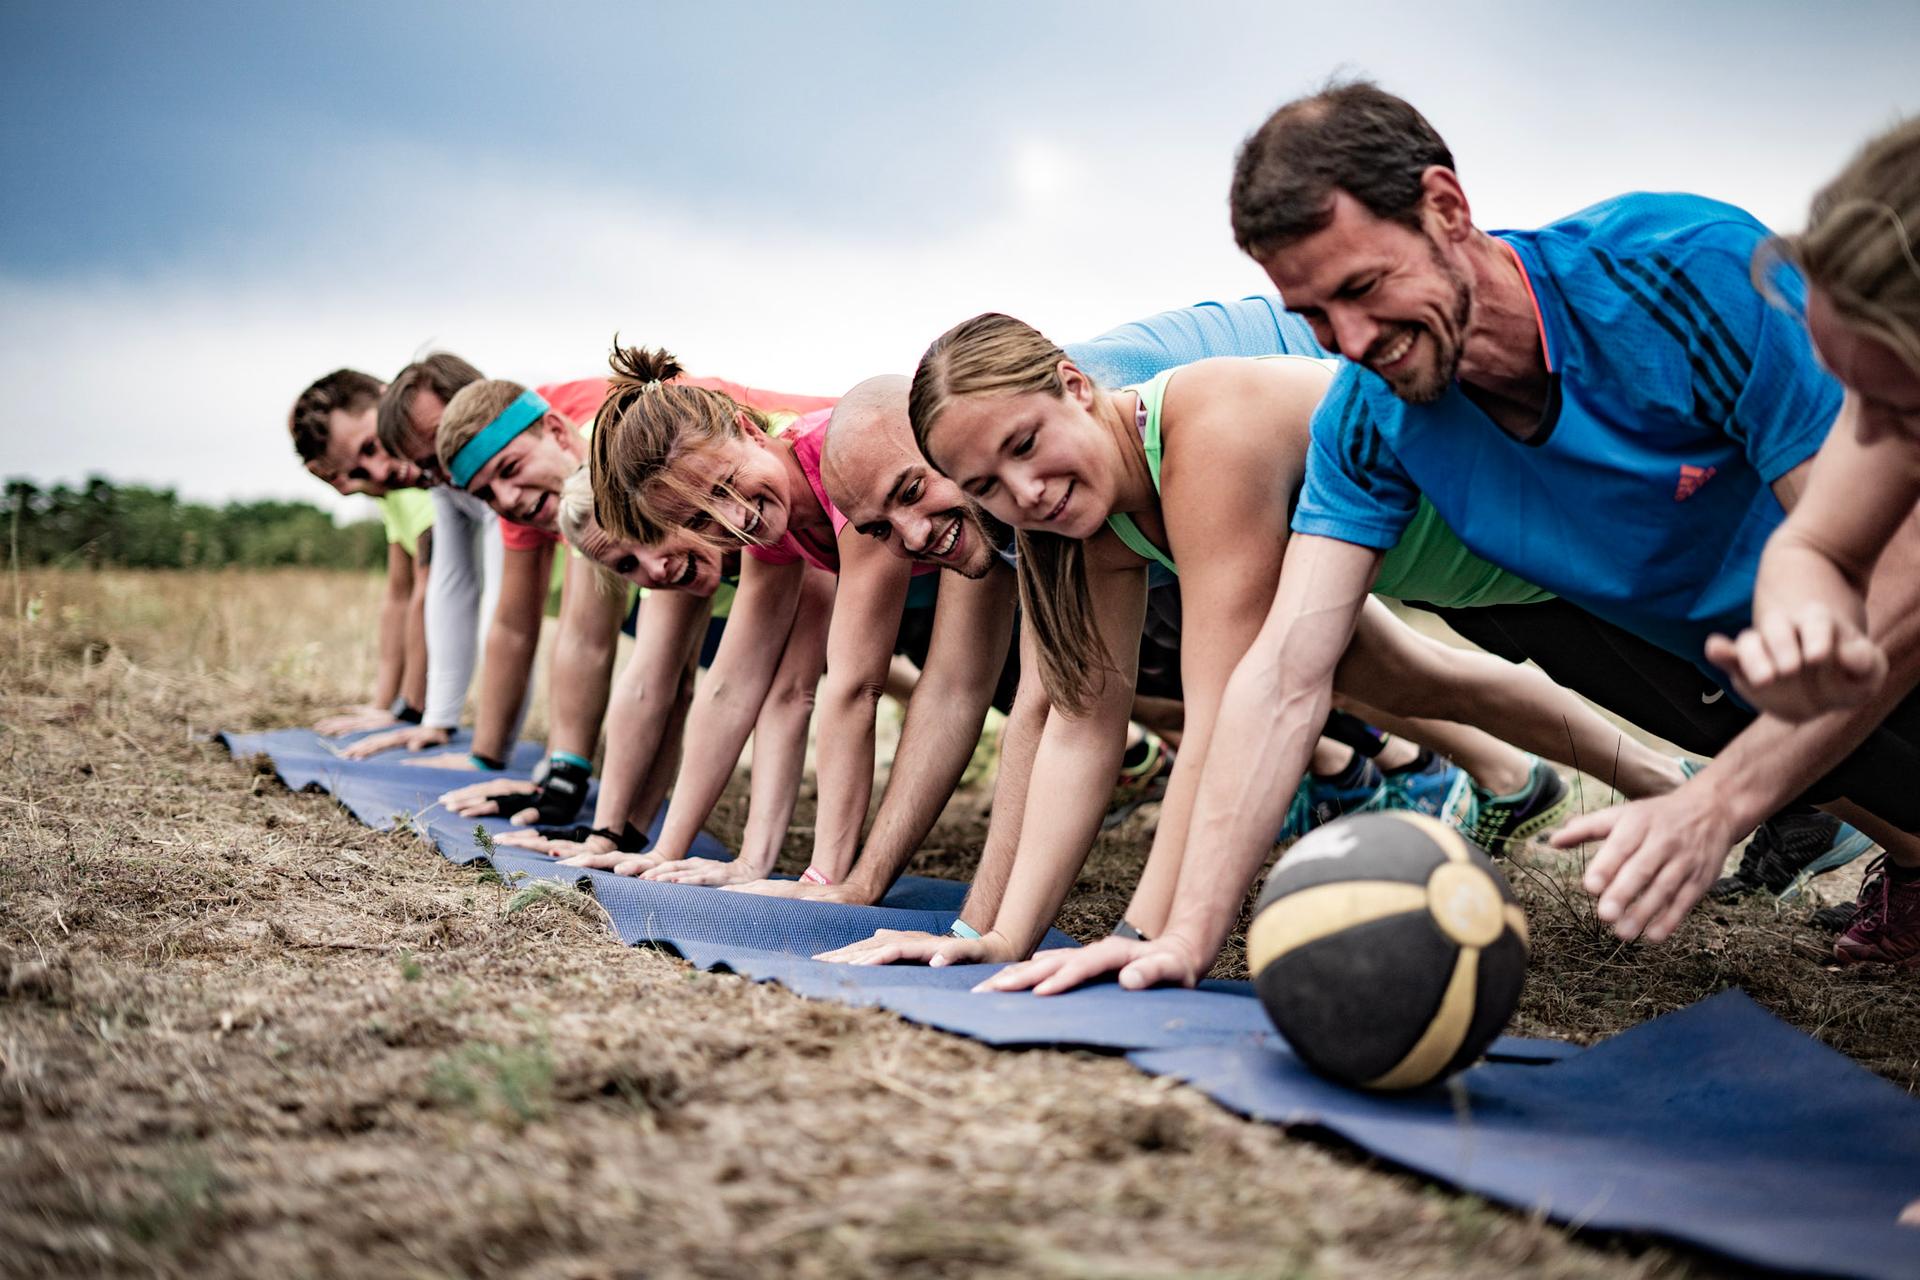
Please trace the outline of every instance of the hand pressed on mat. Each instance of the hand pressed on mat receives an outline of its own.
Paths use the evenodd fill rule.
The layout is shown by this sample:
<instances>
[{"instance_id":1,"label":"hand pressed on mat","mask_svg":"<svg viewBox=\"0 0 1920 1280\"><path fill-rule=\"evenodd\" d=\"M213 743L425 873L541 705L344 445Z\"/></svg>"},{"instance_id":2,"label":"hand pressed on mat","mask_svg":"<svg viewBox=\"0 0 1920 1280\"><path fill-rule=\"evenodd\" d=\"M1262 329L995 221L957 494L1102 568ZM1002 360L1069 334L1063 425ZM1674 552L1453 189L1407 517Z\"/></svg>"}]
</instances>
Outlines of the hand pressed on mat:
<instances>
[{"instance_id":1,"label":"hand pressed on mat","mask_svg":"<svg viewBox=\"0 0 1920 1280\"><path fill-rule=\"evenodd\" d=\"M539 831L521 830L501 833L493 838L496 844L529 850L562 859L591 854L619 853L612 838L600 835L588 835L581 839L571 839Z\"/></svg>"},{"instance_id":2,"label":"hand pressed on mat","mask_svg":"<svg viewBox=\"0 0 1920 1280\"><path fill-rule=\"evenodd\" d=\"M617 850L610 850L603 852L586 852L561 859L563 865L609 870L615 874L627 876L639 876L652 868L671 860L665 859L654 853L624 853Z\"/></svg>"},{"instance_id":3,"label":"hand pressed on mat","mask_svg":"<svg viewBox=\"0 0 1920 1280\"><path fill-rule=\"evenodd\" d=\"M438 803L457 815L464 817L496 816L500 814L502 802L513 797L536 801L541 793L541 787L527 779L496 779L471 784L447 792L438 797ZM530 825L541 818L539 808L529 805L524 807L516 807L509 820L516 825Z\"/></svg>"},{"instance_id":4,"label":"hand pressed on mat","mask_svg":"<svg viewBox=\"0 0 1920 1280\"><path fill-rule=\"evenodd\" d=\"M474 761L468 753L452 751L402 761L407 765L425 767L474 771L482 771L482 766Z\"/></svg>"},{"instance_id":5,"label":"hand pressed on mat","mask_svg":"<svg viewBox=\"0 0 1920 1280\"><path fill-rule=\"evenodd\" d=\"M826 885L794 880L778 880L762 878L723 886L729 891L797 900L846 905L874 905L877 899L855 885L848 883Z\"/></svg>"},{"instance_id":6,"label":"hand pressed on mat","mask_svg":"<svg viewBox=\"0 0 1920 1280\"><path fill-rule=\"evenodd\" d=\"M314 732L324 737L330 737L369 730L390 728L401 723L389 708L368 704L360 704L320 719L313 726Z\"/></svg>"},{"instance_id":7,"label":"hand pressed on mat","mask_svg":"<svg viewBox=\"0 0 1920 1280\"><path fill-rule=\"evenodd\" d=\"M1549 837L1551 845L1564 850L1595 839L1603 842L1584 873L1583 888L1598 899L1597 914L1622 940L1666 941L1718 876L1737 837L1731 820L1717 802L1704 773L1672 793L1615 806L1576 818Z\"/></svg>"},{"instance_id":8,"label":"hand pressed on mat","mask_svg":"<svg viewBox=\"0 0 1920 1280\"><path fill-rule=\"evenodd\" d=\"M1133 990L1171 983L1192 988L1206 972L1196 961L1193 949L1172 935L1149 941L1110 936L1083 948L1047 950L1022 963L1009 967L973 988L976 992L1030 990L1042 996L1062 993L1108 973L1118 972L1121 987Z\"/></svg>"},{"instance_id":9,"label":"hand pressed on mat","mask_svg":"<svg viewBox=\"0 0 1920 1280\"><path fill-rule=\"evenodd\" d=\"M708 858L687 858L662 863L644 872L643 877L650 880L694 885L715 886L737 885L765 879L769 871L749 864L738 858L726 861Z\"/></svg>"},{"instance_id":10,"label":"hand pressed on mat","mask_svg":"<svg viewBox=\"0 0 1920 1280\"><path fill-rule=\"evenodd\" d=\"M340 752L341 758L352 760L365 759L389 750L400 748L415 752L446 744L451 739L451 730L442 727L406 726L371 735L348 746Z\"/></svg>"},{"instance_id":11,"label":"hand pressed on mat","mask_svg":"<svg viewBox=\"0 0 1920 1280\"><path fill-rule=\"evenodd\" d=\"M1017 950L1004 938L990 931L976 940L914 930L881 929L869 938L813 956L818 961L856 965L881 965L899 963L923 963L935 968L958 964L1001 963L1016 958Z\"/></svg>"}]
</instances>

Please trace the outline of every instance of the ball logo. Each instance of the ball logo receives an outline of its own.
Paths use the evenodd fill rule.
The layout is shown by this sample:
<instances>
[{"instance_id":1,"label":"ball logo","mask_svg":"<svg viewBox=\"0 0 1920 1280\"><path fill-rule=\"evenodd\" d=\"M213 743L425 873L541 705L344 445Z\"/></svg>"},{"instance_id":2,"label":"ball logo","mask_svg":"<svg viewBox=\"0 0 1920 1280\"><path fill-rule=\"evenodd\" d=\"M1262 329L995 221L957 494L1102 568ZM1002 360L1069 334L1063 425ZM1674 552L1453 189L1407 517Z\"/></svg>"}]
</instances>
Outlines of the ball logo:
<instances>
[{"instance_id":1,"label":"ball logo","mask_svg":"<svg viewBox=\"0 0 1920 1280\"><path fill-rule=\"evenodd\" d=\"M1351 827L1336 824L1320 828L1295 843L1283 856L1283 861L1293 864L1309 861L1334 859L1346 856L1358 848L1358 840Z\"/></svg>"},{"instance_id":2,"label":"ball logo","mask_svg":"<svg viewBox=\"0 0 1920 1280\"><path fill-rule=\"evenodd\" d=\"M1428 882L1428 902L1434 921L1444 933L1463 946L1483 947L1498 939L1505 926L1502 900L1498 891L1485 874L1469 864L1447 863L1435 869Z\"/></svg>"}]
</instances>

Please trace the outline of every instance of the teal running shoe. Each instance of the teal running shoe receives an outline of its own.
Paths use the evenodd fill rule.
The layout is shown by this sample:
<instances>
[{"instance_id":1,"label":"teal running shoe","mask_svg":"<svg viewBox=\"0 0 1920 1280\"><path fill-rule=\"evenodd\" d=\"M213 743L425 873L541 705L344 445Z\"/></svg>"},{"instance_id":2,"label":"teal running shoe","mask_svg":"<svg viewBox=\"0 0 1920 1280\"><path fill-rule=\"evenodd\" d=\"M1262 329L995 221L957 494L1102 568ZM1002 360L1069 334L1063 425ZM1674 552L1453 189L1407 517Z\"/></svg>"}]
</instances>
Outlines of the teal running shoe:
<instances>
[{"instance_id":1,"label":"teal running shoe","mask_svg":"<svg viewBox=\"0 0 1920 1280\"><path fill-rule=\"evenodd\" d=\"M1573 798L1565 782L1551 766L1529 754L1529 779L1518 792L1503 796L1492 795L1479 787L1465 771L1461 770L1446 801L1442 819L1492 856L1504 857L1529 840L1565 822L1573 814Z\"/></svg>"},{"instance_id":2,"label":"teal running shoe","mask_svg":"<svg viewBox=\"0 0 1920 1280\"><path fill-rule=\"evenodd\" d=\"M1377 766L1363 758L1359 780L1350 786L1339 785L1335 780L1318 777L1309 773L1299 784L1276 843L1297 839L1312 830L1349 814L1376 811L1384 807L1387 797L1387 781Z\"/></svg>"},{"instance_id":3,"label":"teal running shoe","mask_svg":"<svg viewBox=\"0 0 1920 1280\"><path fill-rule=\"evenodd\" d=\"M1416 812L1433 817L1440 817L1461 771L1444 757L1432 753L1428 762L1421 767L1394 772L1384 772L1386 792L1381 808Z\"/></svg>"}]
</instances>

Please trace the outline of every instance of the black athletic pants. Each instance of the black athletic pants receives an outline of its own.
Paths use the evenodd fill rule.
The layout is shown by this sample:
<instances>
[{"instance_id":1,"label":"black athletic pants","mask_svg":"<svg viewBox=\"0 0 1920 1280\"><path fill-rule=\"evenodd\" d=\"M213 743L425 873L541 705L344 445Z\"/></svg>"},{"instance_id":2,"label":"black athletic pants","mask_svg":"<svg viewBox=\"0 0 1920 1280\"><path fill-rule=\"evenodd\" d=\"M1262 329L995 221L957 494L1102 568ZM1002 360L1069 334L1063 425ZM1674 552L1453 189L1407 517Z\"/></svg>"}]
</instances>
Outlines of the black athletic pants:
<instances>
[{"instance_id":1,"label":"black athletic pants","mask_svg":"<svg viewBox=\"0 0 1920 1280\"><path fill-rule=\"evenodd\" d=\"M1555 680L1632 723L1695 754L1713 756L1755 718L1689 662L1561 599L1539 603L1461 609L1419 605L1445 619L1459 634L1489 652L1516 662L1531 660ZM1804 803L1819 803L1845 797L1905 831L1920 831L1920 693L1901 702L1877 731L1799 798ZM1607 762L1581 762L1580 768L1604 780Z\"/></svg>"}]
</instances>

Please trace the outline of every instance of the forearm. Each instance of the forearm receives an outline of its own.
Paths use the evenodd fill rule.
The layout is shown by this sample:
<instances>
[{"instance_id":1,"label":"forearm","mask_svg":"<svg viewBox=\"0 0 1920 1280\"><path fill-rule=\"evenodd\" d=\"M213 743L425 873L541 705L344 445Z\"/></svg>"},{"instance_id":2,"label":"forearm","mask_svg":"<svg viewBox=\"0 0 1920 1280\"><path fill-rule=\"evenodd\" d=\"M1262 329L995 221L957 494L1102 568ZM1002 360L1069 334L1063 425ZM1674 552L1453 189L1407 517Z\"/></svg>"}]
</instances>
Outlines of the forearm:
<instances>
[{"instance_id":1,"label":"forearm","mask_svg":"<svg viewBox=\"0 0 1920 1280\"><path fill-rule=\"evenodd\" d=\"M829 672L820 696L821 748L817 753L818 803L810 865L834 883L843 882L852 866L871 798L875 753L875 718L884 677L872 682L839 678ZM759 752L756 748L755 777L760 773Z\"/></svg>"},{"instance_id":2,"label":"forearm","mask_svg":"<svg viewBox=\"0 0 1920 1280\"><path fill-rule=\"evenodd\" d=\"M1179 937L1191 946L1201 973L1211 964L1232 929L1250 886L1267 859L1331 705L1331 679L1310 674L1328 667L1317 663L1302 664L1304 679L1282 684L1283 647L1280 662L1251 650L1227 685L1215 734L1234 749L1213 754L1200 780L1187 842L1202 855L1183 859L1163 935ZM1135 920L1135 924L1152 934L1151 920Z\"/></svg>"},{"instance_id":3,"label":"forearm","mask_svg":"<svg viewBox=\"0 0 1920 1280\"><path fill-rule=\"evenodd\" d=\"M803 770L811 704L800 698L770 699L754 729L754 755L749 797L749 815L738 856L761 877L771 874L781 852L794 811Z\"/></svg>"},{"instance_id":4,"label":"forearm","mask_svg":"<svg viewBox=\"0 0 1920 1280\"><path fill-rule=\"evenodd\" d=\"M423 725L454 729L459 723L476 662L481 586L473 565L473 534L462 517L454 516L442 522L437 510L433 555L424 610L428 665Z\"/></svg>"},{"instance_id":5,"label":"forearm","mask_svg":"<svg viewBox=\"0 0 1920 1280\"><path fill-rule=\"evenodd\" d=\"M995 917L993 930L1020 958L1030 955L1052 923L1090 851L1125 748L1125 723L1131 689L1123 699L1102 700L1085 719L1070 719L1057 708L1050 713L1033 766L1018 855L1011 870L1005 897Z\"/></svg>"},{"instance_id":6,"label":"forearm","mask_svg":"<svg viewBox=\"0 0 1920 1280\"><path fill-rule=\"evenodd\" d=\"M1036 667L1028 664L1024 652L1020 688L1003 732L992 804L992 816L981 858L960 917L981 934L993 928L1019 851L1032 771L1050 709Z\"/></svg>"},{"instance_id":7,"label":"forearm","mask_svg":"<svg viewBox=\"0 0 1920 1280\"><path fill-rule=\"evenodd\" d=\"M427 700L429 662L425 618L427 582L422 576L426 571L423 564L416 571L416 582L408 604L405 640L405 661L401 687L401 692L410 706L424 710ZM422 533L423 540L429 535Z\"/></svg>"},{"instance_id":8,"label":"forearm","mask_svg":"<svg viewBox=\"0 0 1920 1280\"><path fill-rule=\"evenodd\" d=\"M672 800L655 851L666 860L685 858L731 776L759 712L764 690L741 689L728 684L724 678L711 671L696 693L687 719L682 758L672 791Z\"/></svg>"},{"instance_id":9,"label":"forearm","mask_svg":"<svg viewBox=\"0 0 1920 1280\"><path fill-rule=\"evenodd\" d=\"M992 696L992 685L975 682L956 684L931 673L921 679L915 699L910 705L875 821L848 882L859 887L866 901L878 902L899 877L939 817L966 768L978 740Z\"/></svg>"},{"instance_id":10,"label":"forearm","mask_svg":"<svg viewBox=\"0 0 1920 1280\"><path fill-rule=\"evenodd\" d=\"M1798 537L1790 520L1777 531L1763 554L1755 583L1752 611L1756 624L1770 614L1785 613L1810 604L1820 605L1863 628L1867 627L1866 583L1849 574L1838 562Z\"/></svg>"},{"instance_id":11,"label":"forearm","mask_svg":"<svg viewBox=\"0 0 1920 1280\"><path fill-rule=\"evenodd\" d=\"M407 633L410 593L403 590L396 596L390 579L389 590L384 594L379 621L379 657L375 689L372 700L375 705L386 706L392 704L401 692L406 667Z\"/></svg>"},{"instance_id":12,"label":"forearm","mask_svg":"<svg viewBox=\"0 0 1920 1280\"><path fill-rule=\"evenodd\" d=\"M606 724L607 748L600 779L593 825L617 831L628 821L639 823L649 776L657 771L656 764L668 735L676 704L677 681L673 679L623 679L611 698ZM657 797L654 809L647 809L643 818L648 823L657 807ZM639 661L643 655L636 653L630 661Z\"/></svg>"},{"instance_id":13,"label":"forearm","mask_svg":"<svg viewBox=\"0 0 1920 1280\"><path fill-rule=\"evenodd\" d=\"M538 640L538 630L527 631L497 620L489 633L482 669L480 702L477 710L472 751L477 755L503 760L508 755L529 683Z\"/></svg>"},{"instance_id":14,"label":"forearm","mask_svg":"<svg viewBox=\"0 0 1920 1280\"><path fill-rule=\"evenodd\" d=\"M591 759L598 740L600 727L607 710L615 649L611 633L584 626L562 626L554 651L550 673L548 748Z\"/></svg>"},{"instance_id":15,"label":"forearm","mask_svg":"<svg viewBox=\"0 0 1920 1280\"><path fill-rule=\"evenodd\" d=\"M1909 520L1887 548L1872 575L1866 609L1866 633L1888 653L1888 672L1877 693L1859 706L1795 724L1772 716L1763 716L1724 749L1692 784L1705 788L1738 832L1749 830L1803 790L1862 742L1920 683L1920 548L1916 548L1916 526Z\"/></svg>"},{"instance_id":16,"label":"forearm","mask_svg":"<svg viewBox=\"0 0 1920 1280\"><path fill-rule=\"evenodd\" d=\"M650 829L654 818L665 804L681 755L684 728L692 696L691 673L688 682L678 697L674 700L663 730L659 747L645 771L638 789L628 807L627 821L643 829Z\"/></svg>"}]
</instances>

